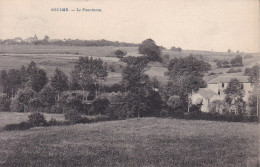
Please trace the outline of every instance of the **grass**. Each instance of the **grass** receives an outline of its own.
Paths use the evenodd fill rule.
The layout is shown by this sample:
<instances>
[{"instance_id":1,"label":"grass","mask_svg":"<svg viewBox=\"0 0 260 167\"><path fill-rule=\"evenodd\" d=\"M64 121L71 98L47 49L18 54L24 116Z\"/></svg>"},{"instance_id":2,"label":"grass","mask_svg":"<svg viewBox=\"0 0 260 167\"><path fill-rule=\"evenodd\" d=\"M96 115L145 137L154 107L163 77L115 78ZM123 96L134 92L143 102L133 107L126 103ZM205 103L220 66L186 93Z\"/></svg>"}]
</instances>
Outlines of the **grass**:
<instances>
[{"instance_id":1,"label":"grass","mask_svg":"<svg viewBox=\"0 0 260 167\"><path fill-rule=\"evenodd\" d=\"M233 123L223 122L182 120L155 118L142 118L140 119L132 119L117 121L104 122L89 124L79 124L70 126L58 127L35 128L25 131L0 132L0 154L2 166L192 166L255 166L259 157L259 145L258 124Z\"/></svg>"}]
</instances>

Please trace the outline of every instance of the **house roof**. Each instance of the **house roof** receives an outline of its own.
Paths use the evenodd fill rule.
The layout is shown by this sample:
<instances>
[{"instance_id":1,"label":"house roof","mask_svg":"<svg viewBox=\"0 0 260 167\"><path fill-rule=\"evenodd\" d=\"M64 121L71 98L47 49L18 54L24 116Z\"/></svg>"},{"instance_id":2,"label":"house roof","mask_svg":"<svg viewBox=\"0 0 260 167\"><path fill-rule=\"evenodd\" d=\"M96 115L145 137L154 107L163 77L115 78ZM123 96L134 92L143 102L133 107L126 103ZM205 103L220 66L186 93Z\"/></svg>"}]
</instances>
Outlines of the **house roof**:
<instances>
[{"instance_id":1,"label":"house roof","mask_svg":"<svg viewBox=\"0 0 260 167\"><path fill-rule=\"evenodd\" d=\"M217 95L215 92L207 88L200 88L197 93L198 94L199 94L203 97L207 99L209 99L214 96Z\"/></svg>"},{"instance_id":2,"label":"house roof","mask_svg":"<svg viewBox=\"0 0 260 167\"><path fill-rule=\"evenodd\" d=\"M239 79L237 80L241 83L249 83L248 78L248 76L218 76L218 77L213 79L208 82L208 84L212 84L223 83L229 83L231 79Z\"/></svg>"}]
</instances>

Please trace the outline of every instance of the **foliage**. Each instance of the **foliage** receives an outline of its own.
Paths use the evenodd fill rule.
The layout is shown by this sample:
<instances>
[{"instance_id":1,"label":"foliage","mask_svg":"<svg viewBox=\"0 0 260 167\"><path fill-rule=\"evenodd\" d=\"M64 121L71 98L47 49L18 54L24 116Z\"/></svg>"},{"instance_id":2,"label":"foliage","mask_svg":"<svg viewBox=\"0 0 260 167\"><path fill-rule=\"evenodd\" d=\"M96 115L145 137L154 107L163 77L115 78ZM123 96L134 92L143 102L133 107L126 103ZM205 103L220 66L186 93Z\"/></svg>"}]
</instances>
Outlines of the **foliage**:
<instances>
[{"instance_id":1,"label":"foliage","mask_svg":"<svg viewBox=\"0 0 260 167\"><path fill-rule=\"evenodd\" d=\"M42 126L46 125L47 122L46 121L44 115L38 112L36 112L31 114L27 117L29 118L28 123L34 126Z\"/></svg>"},{"instance_id":2,"label":"foliage","mask_svg":"<svg viewBox=\"0 0 260 167\"><path fill-rule=\"evenodd\" d=\"M256 64L258 65L253 66L250 71L249 74L249 82L251 82L255 87L259 85L260 81L260 65Z\"/></svg>"},{"instance_id":3,"label":"foliage","mask_svg":"<svg viewBox=\"0 0 260 167\"><path fill-rule=\"evenodd\" d=\"M211 113L215 113L224 114L229 112L229 107L226 102L219 100L216 100L212 101L209 105L209 112Z\"/></svg>"},{"instance_id":4,"label":"foliage","mask_svg":"<svg viewBox=\"0 0 260 167\"><path fill-rule=\"evenodd\" d=\"M92 111L93 113L91 114L102 114L102 115L106 114L109 108L110 104L109 100L106 98L98 98L94 100L92 104Z\"/></svg>"},{"instance_id":5,"label":"foliage","mask_svg":"<svg viewBox=\"0 0 260 167\"><path fill-rule=\"evenodd\" d=\"M127 109L125 108L126 104L125 98L125 94L123 94L119 92L120 93L111 93L111 94L108 98L108 99L110 103L110 107L107 114L110 118L117 119L125 119L127 116Z\"/></svg>"},{"instance_id":6,"label":"foliage","mask_svg":"<svg viewBox=\"0 0 260 167\"><path fill-rule=\"evenodd\" d=\"M174 45L173 48L172 46L170 50L172 51L181 52L183 50L179 47L176 48Z\"/></svg>"},{"instance_id":7,"label":"foliage","mask_svg":"<svg viewBox=\"0 0 260 167\"><path fill-rule=\"evenodd\" d=\"M227 87L224 91L225 95L225 102L231 107L230 110L236 113L243 112L245 111L245 101L244 103L243 98L245 93L243 87L243 85L236 79L231 79Z\"/></svg>"},{"instance_id":8,"label":"foliage","mask_svg":"<svg viewBox=\"0 0 260 167\"><path fill-rule=\"evenodd\" d=\"M75 110L68 108L67 108L64 113L64 115L65 119L69 121L69 122L75 124L73 123L77 123L81 122L82 118L79 112Z\"/></svg>"},{"instance_id":9,"label":"foliage","mask_svg":"<svg viewBox=\"0 0 260 167\"><path fill-rule=\"evenodd\" d=\"M252 91L255 92L249 97L248 102L248 103L250 115L255 115L253 116L257 115L257 90Z\"/></svg>"},{"instance_id":10,"label":"foliage","mask_svg":"<svg viewBox=\"0 0 260 167\"><path fill-rule=\"evenodd\" d=\"M167 101L167 105L173 110L174 110L180 107L181 105L181 100L179 96L175 95L172 96L171 95Z\"/></svg>"},{"instance_id":11,"label":"foliage","mask_svg":"<svg viewBox=\"0 0 260 167\"><path fill-rule=\"evenodd\" d=\"M28 77L29 79L28 84L34 91L39 92L41 91L48 82L48 78L46 72L42 69L38 68L34 62L32 61L28 66L27 71Z\"/></svg>"},{"instance_id":12,"label":"foliage","mask_svg":"<svg viewBox=\"0 0 260 167\"><path fill-rule=\"evenodd\" d=\"M66 74L62 71L60 69L56 68L54 73L52 77L51 78L50 84L55 91L59 94L59 93L68 89L68 78Z\"/></svg>"},{"instance_id":13,"label":"foliage","mask_svg":"<svg viewBox=\"0 0 260 167\"><path fill-rule=\"evenodd\" d=\"M128 53L123 51L119 49L115 51L114 54L119 58L121 58L127 54Z\"/></svg>"},{"instance_id":14,"label":"foliage","mask_svg":"<svg viewBox=\"0 0 260 167\"><path fill-rule=\"evenodd\" d=\"M243 66L243 62L242 57L243 56L237 55L235 58L231 59L231 65L234 66Z\"/></svg>"},{"instance_id":15,"label":"foliage","mask_svg":"<svg viewBox=\"0 0 260 167\"><path fill-rule=\"evenodd\" d=\"M17 94L13 99L12 97L11 106L11 111L16 112L22 112L29 111L25 109L27 108L28 110L29 104L30 99L31 99L35 96L36 92L30 88L29 87L25 87L27 88L21 89L19 90Z\"/></svg>"},{"instance_id":16,"label":"foliage","mask_svg":"<svg viewBox=\"0 0 260 167\"><path fill-rule=\"evenodd\" d=\"M4 130L8 131L15 130L26 130L31 128L32 126L33 128L33 125L27 122L23 121L24 122L18 123L5 125L3 129Z\"/></svg>"},{"instance_id":17,"label":"foliage","mask_svg":"<svg viewBox=\"0 0 260 167\"><path fill-rule=\"evenodd\" d=\"M242 69L239 68L237 69L232 68L228 70L227 73L237 73L242 72Z\"/></svg>"},{"instance_id":18,"label":"foliage","mask_svg":"<svg viewBox=\"0 0 260 167\"><path fill-rule=\"evenodd\" d=\"M175 76L176 75L188 75L203 76L203 72L204 73L211 69L211 68L210 64L202 60L199 60L191 56L184 58L175 58L171 60L169 65L168 68L168 69L170 72L171 77Z\"/></svg>"},{"instance_id":19,"label":"foliage","mask_svg":"<svg viewBox=\"0 0 260 167\"><path fill-rule=\"evenodd\" d=\"M0 93L0 112L5 111L6 112L10 111L10 107L11 101L6 94L2 93Z\"/></svg>"},{"instance_id":20,"label":"foliage","mask_svg":"<svg viewBox=\"0 0 260 167\"><path fill-rule=\"evenodd\" d=\"M109 85L105 85L101 88L102 90L102 91L110 93L113 92L118 93L116 92L121 92L123 89L122 85L120 83L116 83L110 86Z\"/></svg>"},{"instance_id":21,"label":"foliage","mask_svg":"<svg viewBox=\"0 0 260 167\"><path fill-rule=\"evenodd\" d=\"M79 59L77 61L71 74L72 80L81 86L81 89L86 90L91 89L89 88L95 86L99 85L103 78L107 76L107 71L106 66L101 59L95 59L87 57L79 57Z\"/></svg>"},{"instance_id":22,"label":"foliage","mask_svg":"<svg viewBox=\"0 0 260 167\"><path fill-rule=\"evenodd\" d=\"M49 84L47 84L41 91L39 94L39 98L42 104L43 109L44 108L53 106L55 103L56 92L55 91L51 85Z\"/></svg>"},{"instance_id":23,"label":"foliage","mask_svg":"<svg viewBox=\"0 0 260 167\"><path fill-rule=\"evenodd\" d=\"M146 39L146 40L141 43L143 44L140 44L138 50L140 54L143 54L147 56L150 62L151 61L159 61L160 63L161 59L160 56L161 52L160 47L156 45L156 43L151 39Z\"/></svg>"}]
</instances>

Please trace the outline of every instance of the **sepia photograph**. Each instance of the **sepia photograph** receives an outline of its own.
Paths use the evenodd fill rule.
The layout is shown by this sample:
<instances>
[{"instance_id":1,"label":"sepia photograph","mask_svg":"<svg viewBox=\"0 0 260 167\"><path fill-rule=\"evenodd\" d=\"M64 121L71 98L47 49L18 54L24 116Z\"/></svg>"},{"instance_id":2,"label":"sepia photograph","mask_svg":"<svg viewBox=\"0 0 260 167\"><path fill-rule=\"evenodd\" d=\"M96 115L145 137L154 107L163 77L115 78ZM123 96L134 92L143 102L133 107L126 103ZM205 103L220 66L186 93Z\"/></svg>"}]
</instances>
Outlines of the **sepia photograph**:
<instances>
[{"instance_id":1,"label":"sepia photograph","mask_svg":"<svg viewBox=\"0 0 260 167\"><path fill-rule=\"evenodd\" d=\"M260 0L99 0L0 0L0 167L260 167L260 135L259 119L260 97Z\"/></svg>"}]
</instances>

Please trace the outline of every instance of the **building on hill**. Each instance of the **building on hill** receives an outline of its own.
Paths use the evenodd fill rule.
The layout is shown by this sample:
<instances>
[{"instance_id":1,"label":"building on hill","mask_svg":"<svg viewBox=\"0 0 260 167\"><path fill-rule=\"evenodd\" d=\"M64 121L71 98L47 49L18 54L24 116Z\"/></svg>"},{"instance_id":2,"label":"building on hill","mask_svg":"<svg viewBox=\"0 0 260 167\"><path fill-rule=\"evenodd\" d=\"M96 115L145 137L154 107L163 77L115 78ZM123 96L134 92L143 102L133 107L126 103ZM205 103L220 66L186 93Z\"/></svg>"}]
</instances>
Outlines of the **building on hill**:
<instances>
[{"instance_id":1,"label":"building on hill","mask_svg":"<svg viewBox=\"0 0 260 167\"><path fill-rule=\"evenodd\" d=\"M25 42L32 43L38 41L38 36L37 38L36 33L34 37L30 37L26 39L25 38Z\"/></svg>"},{"instance_id":2,"label":"building on hill","mask_svg":"<svg viewBox=\"0 0 260 167\"><path fill-rule=\"evenodd\" d=\"M225 99L225 95L224 91L227 87L231 79L236 78L242 85L243 90L244 88L245 94L243 98L244 101L247 102L252 92L253 88L253 87L249 81L248 80L248 76L220 76L216 78L209 81L206 88L200 88L197 93L192 93L191 97L190 95L191 103L194 104L200 104L201 106L201 111L204 112L209 112L209 108L208 108L210 103L215 100L223 100Z\"/></svg>"}]
</instances>

